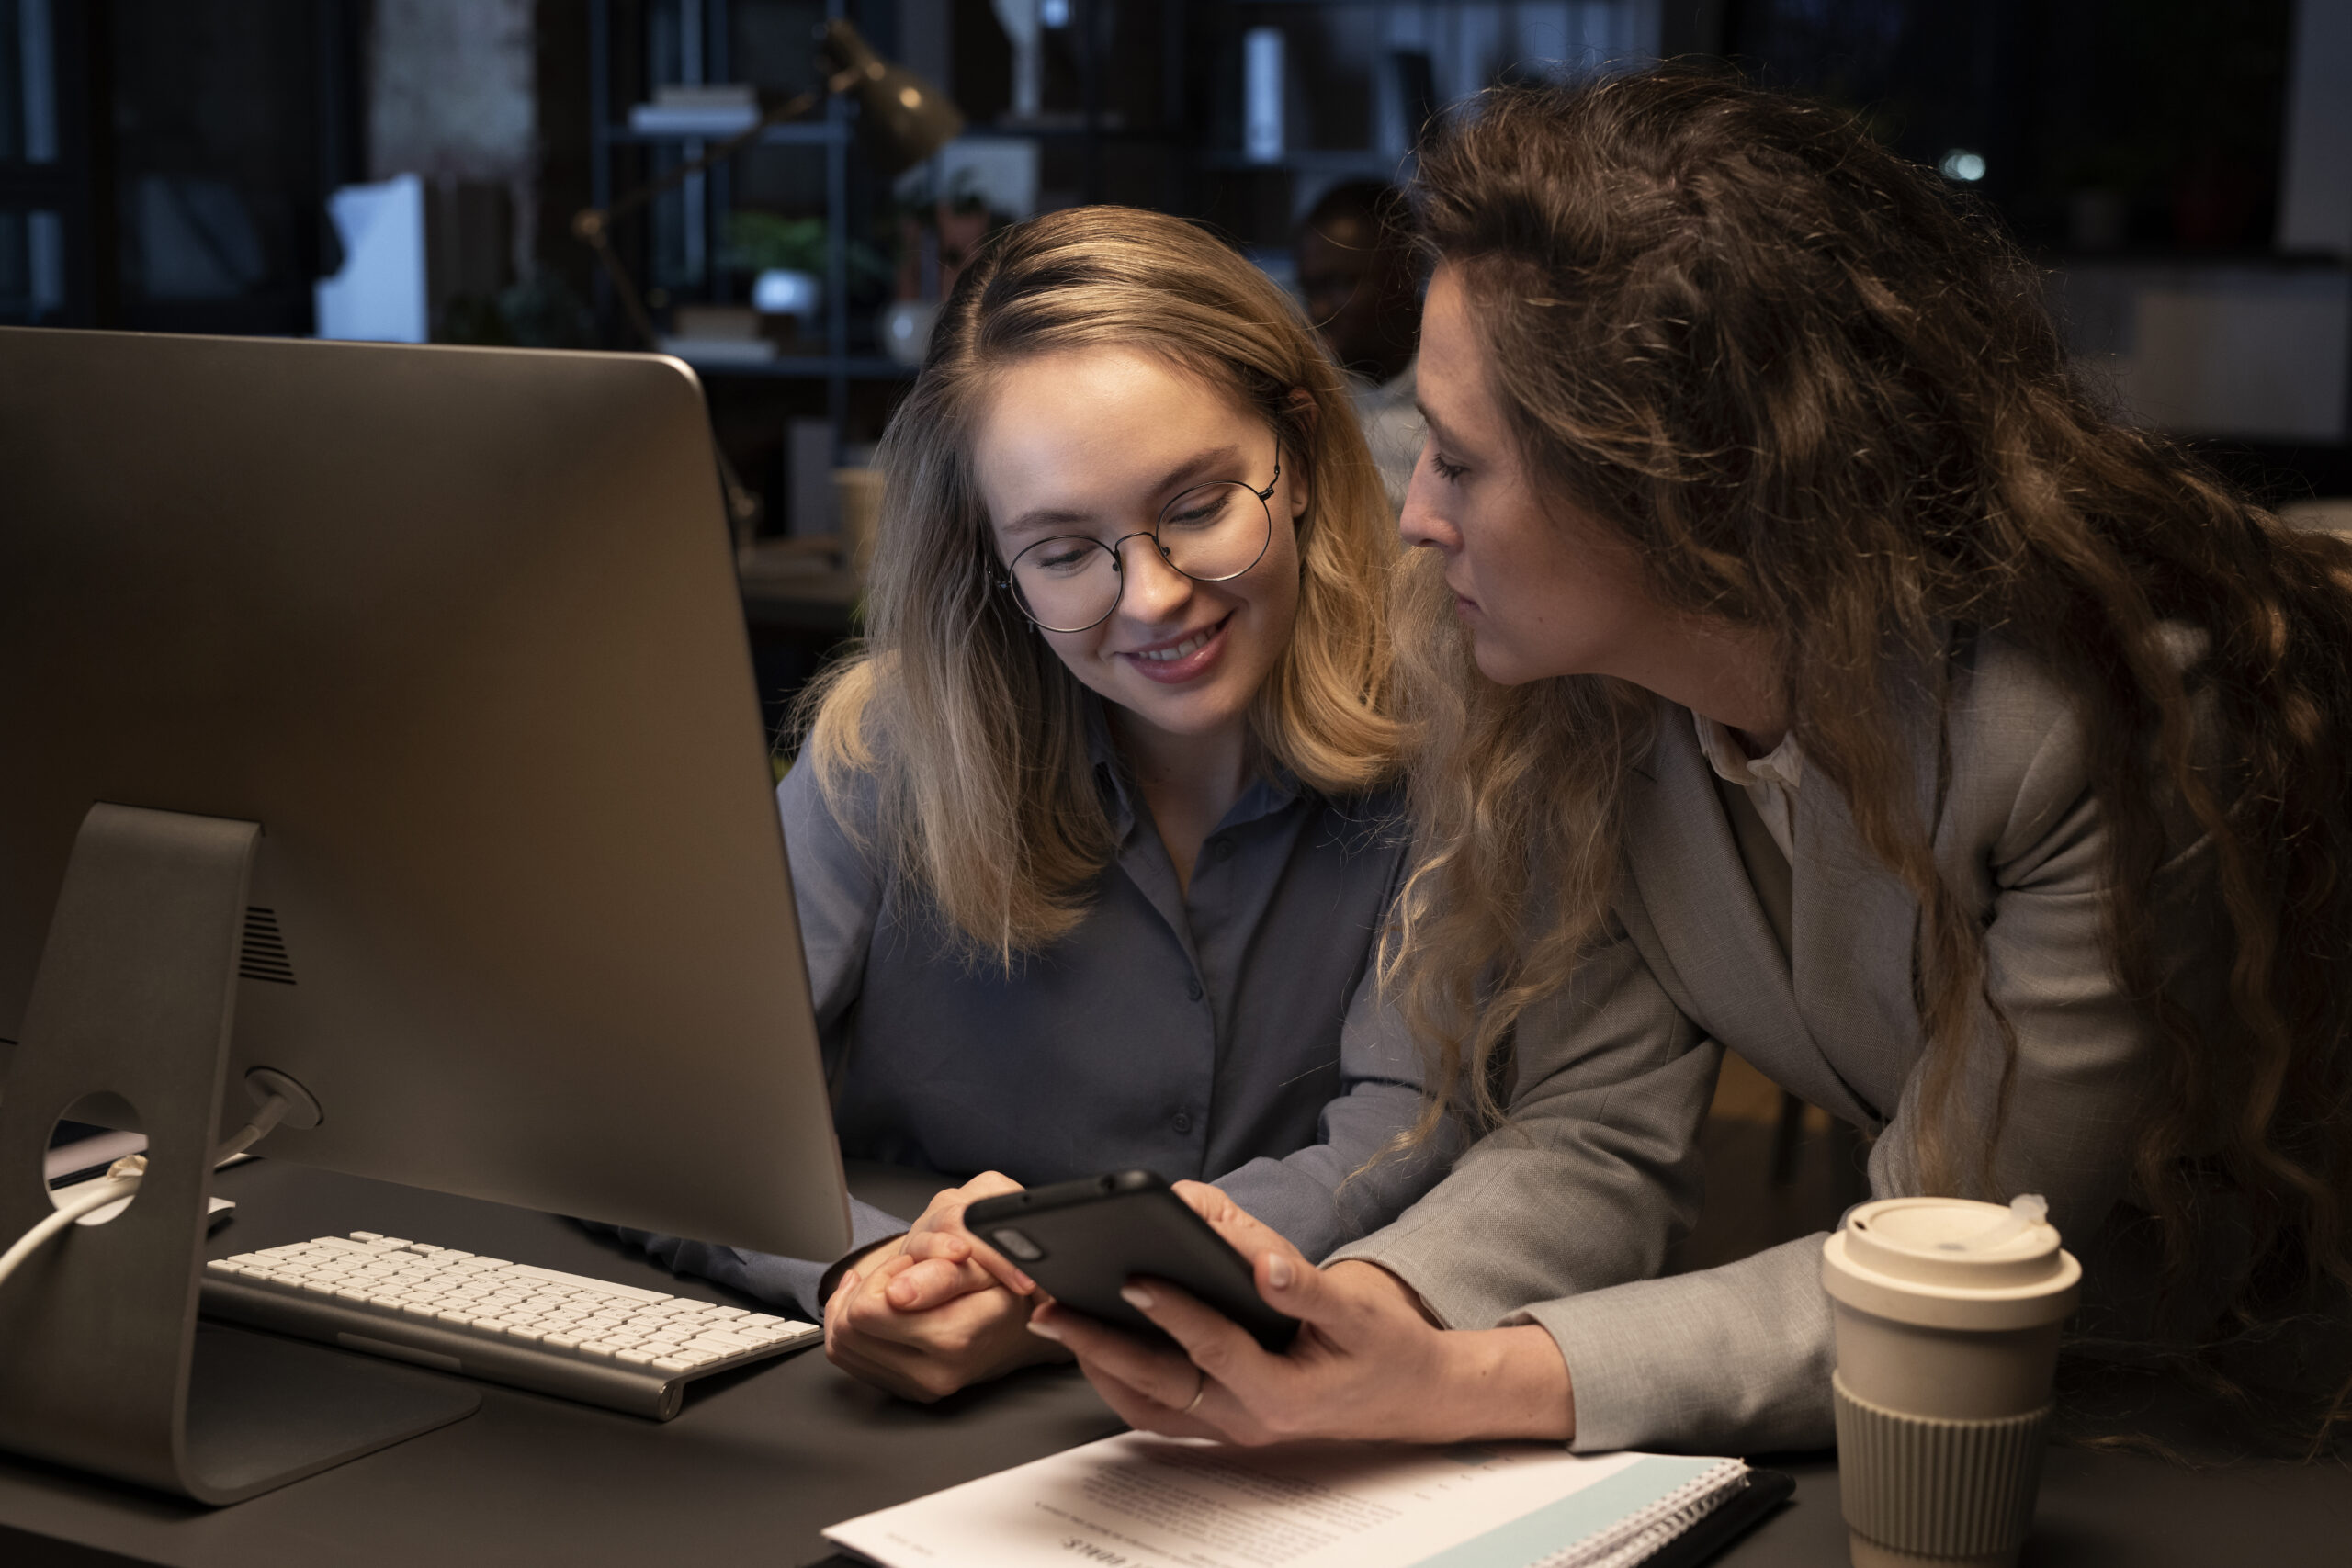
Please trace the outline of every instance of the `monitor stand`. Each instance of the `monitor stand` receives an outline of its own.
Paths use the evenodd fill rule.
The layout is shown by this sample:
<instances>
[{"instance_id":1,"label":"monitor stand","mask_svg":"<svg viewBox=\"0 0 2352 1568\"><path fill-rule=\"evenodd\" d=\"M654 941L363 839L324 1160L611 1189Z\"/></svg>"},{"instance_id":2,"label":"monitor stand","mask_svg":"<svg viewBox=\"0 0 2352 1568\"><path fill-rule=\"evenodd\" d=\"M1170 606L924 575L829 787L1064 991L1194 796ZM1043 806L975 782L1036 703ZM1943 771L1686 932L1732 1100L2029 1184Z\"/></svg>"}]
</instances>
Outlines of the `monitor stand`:
<instances>
[{"instance_id":1,"label":"monitor stand","mask_svg":"<svg viewBox=\"0 0 2352 1568\"><path fill-rule=\"evenodd\" d=\"M106 1224L69 1226L0 1286L0 1448L216 1505L235 1502L466 1416L481 1404L475 1389L433 1374L277 1337L196 1325L215 1142L220 1134L247 890L261 829L253 823L100 804L91 808L75 840L0 1103L0 1247L53 1212L43 1160L53 1126L72 1106L96 1095L127 1109L149 1141L147 1173L127 1209Z\"/></svg>"}]
</instances>

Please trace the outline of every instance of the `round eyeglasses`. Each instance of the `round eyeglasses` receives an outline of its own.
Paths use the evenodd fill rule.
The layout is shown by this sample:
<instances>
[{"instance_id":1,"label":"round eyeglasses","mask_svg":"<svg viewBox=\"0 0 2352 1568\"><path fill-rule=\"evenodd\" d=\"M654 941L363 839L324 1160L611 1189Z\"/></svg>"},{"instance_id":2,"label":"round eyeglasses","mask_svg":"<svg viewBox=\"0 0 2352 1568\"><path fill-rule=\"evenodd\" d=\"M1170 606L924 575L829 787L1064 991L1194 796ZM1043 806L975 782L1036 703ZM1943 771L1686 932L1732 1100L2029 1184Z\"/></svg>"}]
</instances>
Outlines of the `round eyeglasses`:
<instances>
[{"instance_id":1,"label":"round eyeglasses","mask_svg":"<svg viewBox=\"0 0 2352 1568\"><path fill-rule=\"evenodd\" d=\"M1091 629L1113 615L1124 590L1123 546L1131 538L1149 538L1164 564L1194 581L1228 581L1252 570L1270 546L1272 525L1269 501L1282 476L1277 452L1274 478L1262 491L1240 481L1214 481L1182 491L1161 509L1151 530L1126 535L1107 543L1089 536L1057 536L1033 542L1015 556L999 586L1009 590L1023 614L1042 630L1073 633Z\"/></svg>"}]
</instances>

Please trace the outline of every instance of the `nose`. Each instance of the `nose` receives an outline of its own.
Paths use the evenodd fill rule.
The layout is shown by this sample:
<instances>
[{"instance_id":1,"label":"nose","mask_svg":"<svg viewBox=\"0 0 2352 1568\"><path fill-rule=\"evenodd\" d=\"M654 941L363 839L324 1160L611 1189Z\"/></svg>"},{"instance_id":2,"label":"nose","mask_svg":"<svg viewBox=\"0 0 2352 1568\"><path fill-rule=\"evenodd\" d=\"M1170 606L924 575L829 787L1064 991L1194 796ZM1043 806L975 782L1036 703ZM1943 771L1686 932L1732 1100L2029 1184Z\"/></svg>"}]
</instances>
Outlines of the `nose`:
<instances>
[{"instance_id":1,"label":"nose","mask_svg":"<svg viewBox=\"0 0 2352 1568\"><path fill-rule=\"evenodd\" d=\"M1399 535L1407 547L1431 547L1449 557L1460 549L1462 541L1458 528L1442 514L1439 503L1442 498L1439 480L1425 460L1415 466L1399 519Z\"/></svg>"},{"instance_id":2,"label":"nose","mask_svg":"<svg viewBox=\"0 0 2352 1568\"><path fill-rule=\"evenodd\" d=\"M1126 618L1148 626L1163 624L1176 617L1192 595L1193 581L1168 563L1150 535L1136 535L1122 543L1121 553L1124 580L1119 609Z\"/></svg>"}]
</instances>

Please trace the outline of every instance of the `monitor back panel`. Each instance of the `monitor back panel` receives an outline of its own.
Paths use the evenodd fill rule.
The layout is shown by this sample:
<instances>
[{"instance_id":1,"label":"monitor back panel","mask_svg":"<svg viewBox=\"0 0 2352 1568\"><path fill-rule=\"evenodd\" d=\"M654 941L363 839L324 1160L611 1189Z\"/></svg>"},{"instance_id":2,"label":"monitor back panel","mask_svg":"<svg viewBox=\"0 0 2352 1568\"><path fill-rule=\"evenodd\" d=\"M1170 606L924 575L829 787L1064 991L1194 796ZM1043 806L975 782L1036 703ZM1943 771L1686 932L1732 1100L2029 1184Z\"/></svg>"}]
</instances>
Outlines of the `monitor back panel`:
<instances>
[{"instance_id":1,"label":"monitor back panel","mask_svg":"<svg viewBox=\"0 0 2352 1568\"><path fill-rule=\"evenodd\" d=\"M699 385L681 364L648 356L226 339L0 329L0 1039L14 1039L76 825L94 800L249 819L264 828L233 1042L236 1066L274 1066L303 1081L326 1111L320 1128L274 1133L259 1152L364 1175L798 1256L830 1256L847 1242L846 1213L763 737Z\"/></svg>"}]
</instances>

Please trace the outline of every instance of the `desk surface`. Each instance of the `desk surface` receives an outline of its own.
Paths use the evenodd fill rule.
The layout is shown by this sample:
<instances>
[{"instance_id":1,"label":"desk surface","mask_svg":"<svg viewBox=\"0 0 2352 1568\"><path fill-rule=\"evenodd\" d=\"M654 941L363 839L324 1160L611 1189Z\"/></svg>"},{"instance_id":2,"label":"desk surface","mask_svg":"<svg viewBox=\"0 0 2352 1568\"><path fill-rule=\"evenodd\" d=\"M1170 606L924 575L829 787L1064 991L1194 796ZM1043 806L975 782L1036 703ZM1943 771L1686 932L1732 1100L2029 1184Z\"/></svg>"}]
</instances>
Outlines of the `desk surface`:
<instances>
[{"instance_id":1,"label":"desk surface","mask_svg":"<svg viewBox=\"0 0 2352 1568\"><path fill-rule=\"evenodd\" d=\"M1037 1369L925 1409L892 1400L834 1371L817 1350L704 1384L673 1422L659 1424L488 1384L475 1416L233 1507L213 1511L0 1455L0 1560L16 1568L134 1562L221 1568L284 1563L473 1564L729 1562L805 1564L825 1560L822 1526L1118 1430L1118 1422L1073 1372ZM2050 1454L2038 1527L2025 1563L2158 1568L2260 1559L2267 1568L2344 1562L2352 1536L2352 1482L2343 1471L2268 1467L2193 1474L2129 1456L2062 1450ZM263 1162L221 1174L217 1189L241 1206L212 1244L214 1257L358 1227L718 1301L729 1292L667 1272L560 1219L448 1196ZM1796 1500L1717 1560L1736 1568L1844 1562L1834 1462L1811 1456L1778 1462L1799 1476ZM853 1170L861 1197L913 1213L932 1184L894 1171Z\"/></svg>"}]
</instances>

